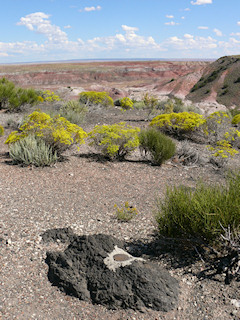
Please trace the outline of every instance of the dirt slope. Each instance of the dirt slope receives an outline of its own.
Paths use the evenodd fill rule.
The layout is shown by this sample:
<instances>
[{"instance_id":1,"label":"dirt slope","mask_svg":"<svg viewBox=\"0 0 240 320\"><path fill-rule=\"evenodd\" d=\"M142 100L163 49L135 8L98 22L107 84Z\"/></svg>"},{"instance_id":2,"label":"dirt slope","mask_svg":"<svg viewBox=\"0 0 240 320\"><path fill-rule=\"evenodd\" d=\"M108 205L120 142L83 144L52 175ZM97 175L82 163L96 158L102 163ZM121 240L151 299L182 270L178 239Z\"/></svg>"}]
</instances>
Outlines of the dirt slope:
<instances>
[{"instance_id":1,"label":"dirt slope","mask_svg":"<svg viewBox=\"0 0 240 320\"><path fill-rule=\"evenodd\" d=\"M200 79L193 87L190 92L187 96L187 98L195 102L206 101L211 102L216 101L220 104L223 104L227 106L240 105L240 56L226 56L220 58L216 61L206 67L202 77Z\"/></svg>"}]
</instances>

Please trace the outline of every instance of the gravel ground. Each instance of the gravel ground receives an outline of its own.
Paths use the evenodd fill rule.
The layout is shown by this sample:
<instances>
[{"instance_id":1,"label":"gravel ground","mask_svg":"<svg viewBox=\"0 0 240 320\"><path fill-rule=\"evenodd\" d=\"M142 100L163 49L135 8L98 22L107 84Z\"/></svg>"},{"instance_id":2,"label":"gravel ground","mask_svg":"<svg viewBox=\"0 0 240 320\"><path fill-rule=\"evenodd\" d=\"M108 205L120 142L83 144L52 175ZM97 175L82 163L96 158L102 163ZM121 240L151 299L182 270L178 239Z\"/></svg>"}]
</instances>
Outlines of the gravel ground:
<instances>
[{"instance_id":1,"label":"gravel ground","mask_svg":"<svg viewBox=\"0 0 240 320\"><path fill-rule=\"evenodd\" d=\"M222 279L212 280L207 277L199 279L198 275L206 266L194 249L188 251L182 243L174 243L170 240L160 240L156 238L156 227L153 216L156 197L164 197L166 185L186 185L193 188L200 177L207 182L224 182L223 174L211 166L197 167L184 167L180 164L170 161L160 167L152 166L141 160L140 155L137 151L124 162L104 162L94 155L90 156L90 149L84 145L79 152L74 149L68 151L68 160L49 168L20 167L11 165L7 153L8 149L4 142L9 132L7 128L4 137L0 137L0 319L69 319L87 320L94 319L129 320L182 319L186 320L213 319L223 320L230 319L240 319L239 283L234 281L229 285L225 285ZM181 291L178 307L173 311L166 313L147 310L141 313L130 310L109 310L101 306L88 303L66 295L49 283L47 276L48 269L45 260L47 250L62 249L60 244L44 244L41 240L41 234L49 228L71 227L75 233L80 235L102 233L109 234L131 243L137 243L145 258L152 259L152 263L156 263L167 268L171 274L179 280ZM123 114L116 111L106 112L97 112L90 114L83 127L88 130L96 123L111 123L121 120L129 120L133 125L146 126L140 113L135 114L127 113ZM126 200L140 212L134 219L127 223L118 222L114 215L114 204L122 205ZM0 114L0 123L6 122L6 114Z\"/></svg>"}]
</instances>

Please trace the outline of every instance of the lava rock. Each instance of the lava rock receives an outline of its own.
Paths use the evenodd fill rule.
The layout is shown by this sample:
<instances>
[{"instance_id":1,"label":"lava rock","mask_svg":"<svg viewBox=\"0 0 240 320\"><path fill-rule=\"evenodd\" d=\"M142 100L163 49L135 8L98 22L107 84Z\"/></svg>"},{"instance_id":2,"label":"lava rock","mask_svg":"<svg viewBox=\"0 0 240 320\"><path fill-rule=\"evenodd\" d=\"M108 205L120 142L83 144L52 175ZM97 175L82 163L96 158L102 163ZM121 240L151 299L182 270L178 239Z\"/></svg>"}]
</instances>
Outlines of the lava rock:
<instances>
[{"instance_id":1,"label":"lava rock","mask_svg":"<svg viewBox=\"0 0 240 320\"><path fill-rule=\"evenodd\" d=\"M100 234L95 235L70 237L70 243L64 252L47 252L46 262L49 266L48 277L50 281L53 285L57 286L66 293L80 299L94 303L103 305L110 309L129 308L142 311L147 308L162 311L168 311L174 308L177 304L179 288L178 281L170 275L167 271L155 265L140 258L133 257L125 250L123 242L111 236Z\"/></svg>"},{"instance_id":2,"label":"lava rock","mask_svg":"<svg viewBox=\"0 0 240 320\"><path fill-rule=\"evenodd\" d=\"M55 242L58 240L63 243L70 242L77 236L73 233L73 230L69 227L65 227L67 228L57 228L48 230L41 234L42 241L46 243L51 242Z\"/></svg>"}]
</instances>

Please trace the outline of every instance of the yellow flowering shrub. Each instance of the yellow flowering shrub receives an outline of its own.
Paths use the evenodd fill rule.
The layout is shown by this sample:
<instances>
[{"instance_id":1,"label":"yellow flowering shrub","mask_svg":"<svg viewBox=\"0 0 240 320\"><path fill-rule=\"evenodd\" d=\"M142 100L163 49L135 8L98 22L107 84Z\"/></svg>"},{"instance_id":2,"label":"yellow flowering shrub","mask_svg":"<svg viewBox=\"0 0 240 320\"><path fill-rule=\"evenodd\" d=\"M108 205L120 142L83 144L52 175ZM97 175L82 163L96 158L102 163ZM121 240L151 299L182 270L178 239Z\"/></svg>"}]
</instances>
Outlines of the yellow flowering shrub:
<instances>
[{"instance_id":1,"label":"yellow flowering shrub","mask_svg":"<svg viewBox=\"0 0 240 320\"><path fill-rule=\"evenodd\" d=\"M88 105L96 105L109 106L113 106L114 104L113 99L107 94L109 93L103 92L90 91L88 92L83 92L79 94L79 102Z\"/></svg>"},{"instance_id":2,"label":"yellow flowering shrub","mask_svg":"<svg viewBox=\"0 0 240 320\"><path fill-rule=\"evenodd\" d=\"M133 105L134 105L133 101L128 97L125 97L119 100L121 108L125 111L126 110L133 109Z\"/></svg>"},{"instance_id":3,"label":"yellow flowering shrub","mask_svg":"<svg viewBox=\"0 0 240 320\"><path fill-rule=\"evenodd\" d=\"M162 114L157 116L151 121L150 126L157 128L166 133L175 135L176 136L181 136L188 133L188 134L191 133L196 130L205 123L205 118L204 120L203 116L193 112L183 112L179 113L174 113Z\"/></svg>"},{"instance_id":4,"label":"yellow flowering shrub","mask_svg":"<svg viewBox=\"0 0 240 320\"><path fill-rule=\"evenodd\" d=\"M114 207L116 210L115 215L116 213L116 218L121 222L127 222L134 218L138 213L137 209L135 207L131 206L130 206L128 201L126 201L123 206L119 207L115 204Z\"/></svg>"},{"instance_id":5,"label":"yellow flowering shrub","mask_svg":"<svg viewBox=\"0 0 240 320\"><path fill-rule=\"evenodd\" d=\"M139 142L138 133L140 132L140 128L126 125L125 121L120 123L111 125L103 125L99 126L99 125L95 126L93 130L88 134L90 141L89 145L95 147L100 150L103 154L111 159L121 159L137 148L139 146Z\"/></svg>"},{"instance_id":6,"label":"yellow flowering shrub","mask_svg":"<svg viewBox=\"0 0 240 320\"><path fill-rule=\"evenodd\" d=\"M1 137L4 133L4 129L3 126L0 125L0 135Z\"/></svg>"},{"instance_id":7,"label":"yellow flowering shrub","mask_svg":"<svg viewBox=\"0 0 240 320\"><path fill-rule=\"evenodd\" d=\"M223 158L227 159L229 156L232 157L239 153L238 152L238 151L231 147L233 146L226 140L221 140L217 142L216 145L212 146L208 146L208 149L212 152L212 156L217 157Z\"/></svg>"},{"instance_id":8,"label":"yellow flowering shrub","mask_svg":"<svg viewBox=\"0 0 240 320\"><path fill-rule=\"evenodd\" d=\"M56 102L61 100L59 96L54 93L55 92L48 90L44 90L46 91L40 91L39 96L38 98L39 102Z\"/></svg>"},{"instance_id":9,"label":"yellow flowering shrub","mask_svg":"<svg viewBox=\"0 0 240 320\"><path fill-rule=\"evenodd\" d=\"M52 117L44 112L35 111L28 116L23 124L18 131L13 131L8 137L5 143L10 145L23 138L31 134L40 137L42 137L46 144L52 147L53 151L55 151L60 154L69 147L74 144L80 144L84 143L84 139L87 137L87 133L80 127L76 125L71 123L63 117L58 116Z\"/></svg>"}]
</instances>

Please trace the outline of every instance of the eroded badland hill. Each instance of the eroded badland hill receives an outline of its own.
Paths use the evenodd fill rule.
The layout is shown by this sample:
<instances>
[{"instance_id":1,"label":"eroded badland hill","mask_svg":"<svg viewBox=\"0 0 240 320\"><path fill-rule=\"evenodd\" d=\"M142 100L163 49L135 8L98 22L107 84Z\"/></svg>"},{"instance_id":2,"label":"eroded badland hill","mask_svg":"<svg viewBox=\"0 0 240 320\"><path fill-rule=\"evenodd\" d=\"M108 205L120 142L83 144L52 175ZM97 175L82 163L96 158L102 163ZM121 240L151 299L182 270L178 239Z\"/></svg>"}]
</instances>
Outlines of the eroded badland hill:
<instances>
[{"instance_id":1,"label":"eroded badland hill","mask_svg":"<svg viewBox=\"0 0 240 320\"><path fill-rule=\"evenodd\" d=\"M179 97L184 98L203 75L205 69L209 66L210 62L204 61L134 61L114 62L70 63L28 64L24 65L6 65L0 66L0 76L6 77L17 85L24 87L32 87L41 89L48 88L55 90L60 90L73 97L83 90L87 90L108 91L113 98L116 98L128 95L137 98L141 98L144 92L149 92L156 95L175 95Z\"/></svg>"}]
</instances>

